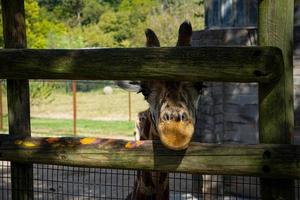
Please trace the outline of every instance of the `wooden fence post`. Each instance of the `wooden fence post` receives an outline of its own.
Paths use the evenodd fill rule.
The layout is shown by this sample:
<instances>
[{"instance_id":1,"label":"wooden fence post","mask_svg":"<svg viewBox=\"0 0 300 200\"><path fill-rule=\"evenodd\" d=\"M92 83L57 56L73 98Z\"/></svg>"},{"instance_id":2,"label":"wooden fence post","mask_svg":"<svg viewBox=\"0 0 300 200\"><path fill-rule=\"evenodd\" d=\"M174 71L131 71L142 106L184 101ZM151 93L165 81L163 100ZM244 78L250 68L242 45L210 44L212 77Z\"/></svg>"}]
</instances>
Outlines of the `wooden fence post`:
<instances>
[{"instance_id":1,"label":"wooden fence post","mask_svg":"<svg viewBox=\"0 0 300 200\"><path fill-rule=\"evenodd\" d=\"M294 0L259 0L259 17L258 28L259 46L276 46L282 50L284 61L284 70L280 79L269 84L259 84L259 110L260 142L263 143L288 144L292 142L293 136L293 125L294 121L293 116L293 67L292 60L293 50L292 46L293 42L293 24ZM288 179L269 179L261 178L261 191L262 199L295 199L294 188L294 180ZM265 173L269 173L273 166L266 165L261 168ZM265 159L272 156L267 153Z\"/></svg>"},{"instance_id":2,"label":"wooden fence post","mask_svg":"<svg viewBox=\"0 0 300 200\"><path fill-rule=\"evenodd\" d=\"M3 91L2 90L3 84L3 80L0 80L0 131L4 130L3 129L3 106L2 95Z\"/></svg>"},{"instance_id":3,"label":"wooden fence post","mask_svg":"<svg viewBox=\"0 0 300 200\"><path fill-rule=\"evenodd\" d=\"M29 80L7 80L7 94L8 110L9 130L9 134L14 135L20 134L26 136L30 136L30 112L29 89ZM25 12L24 7L24 0L1 0L2 10L3 24L4 46L6 48L26 48L27 45L26 38ZM33 199L33 165L16 162L11 162L12 193L12 200L29 200Z\"/></svg>"}]
</instances>

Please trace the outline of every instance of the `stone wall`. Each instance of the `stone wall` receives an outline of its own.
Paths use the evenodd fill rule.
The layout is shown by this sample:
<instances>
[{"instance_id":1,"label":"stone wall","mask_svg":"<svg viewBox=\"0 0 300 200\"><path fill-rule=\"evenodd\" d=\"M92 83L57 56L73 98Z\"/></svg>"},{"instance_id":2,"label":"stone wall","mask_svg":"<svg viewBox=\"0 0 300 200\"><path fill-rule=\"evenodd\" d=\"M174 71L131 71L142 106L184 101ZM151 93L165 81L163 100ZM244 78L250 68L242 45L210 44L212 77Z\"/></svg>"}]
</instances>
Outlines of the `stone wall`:
<instances>
[{"instance_id":1,"label":"stone wall","mask_svg":"<svg viewBox=\"0 0 300 200\"><path fill-rule=\"evenodd\" d=\"M294 22L295 26L300 26L300 0L295 0L295 9L294 18Z\"/></svg>"},{"instance_id":2,"label":"stone wall","mask_svg":"<svg viewBox=\"0 0 300 200\"><path fill-rule=\"evenodd\" d=\"M201 98L199 104L198 115L197 132L198 136L202 142L221 143L242 143L253 144L258 143L259 139L258 132L258 98L257 83L211 83L205 83L208 87ZM251 46L257 44L257 36L256 29L225 29L221 30L210 30L196 31L193 35L192 46L222 46L226 45L235 46ZM295 126L295 143L300 145L300 25L294 27L294 92Z\"/></svg>"},{"instance_id":3,"label":"stone wall","mask_svg":"<svg viewBox=\"0 0 300 200\"><path fill-rule=\"evenodd\" d=\"M257 20L257 5L258 0L205 0L205 27L209 29L213 29L218 28L216 29L227 27L255 27Z\"/></svg>"},{"instance_id":4,"label":"stone wall","mask_svg":"<svg viewBox=\"0 0 300 200\"><path fill-rule=\"evenodd\" d=\"M205 83L208 87L201 98L199 104L197 124L197 139L203 142L216 143L239 143L254 144L259 142L258 111L258 95L257 84L253 83L224 83L209 82ZM193 37L192 46L252 46L257 44L257 33L256 29L237 28L232 24L228 26L223 24L219 25L222 20L217 22L218 27L211 23L217 17L212 17L206 20L206 30L194 32ZM240 184L231 184L231 178L237 181L237 177L213 175L203 176L203 192L210 193L215 193L219 191L225 192L232 191L236 194L251 198L253 191L260 191L257 187L253 188L249 185L244 183L258 180L254 178L248 178L242 177ZM295 0L295 21L294 44L294 96L295 118L295 143L300 145L300 0ZM217 5L224 1L209 0L210 4L206 4L206 17L211 16L220 16L220 9L214 9L214 1ZM209 184L212 180L219 180L219 185ZM250 23L246 23L245 27L249 27ZM251 6L254 3L249 1ZM249 194L244 192L249 190ZM243 1L234 1L238 3ZM235 189L231 189L232 185Z\"/></svg>"},{"instance_id":5,"label":"stone wall","mask_svg":"<svg viewBox=\"0 0 300 200\"><path fill-rule=\"evenodd\" d=\"M201 141L212 143L249 143L253 144L258 142L258 130L257 121L258 117L257 100L257 84L253 83L236 83L206 82L207 88L202 96L200 100L198 112L198 120L197 127L199 130ZM212 30L196 31L193 35L192 46L222 46L226 45L235 46L249 46L257 44L256 29L224 29L222 30Z\"/></svg>"},{"instance_id":6,"label":"stone wall","mask_svg":"<svg viewBox=\"0 0 300 200\"><path fill-rule=\"evenodd\" d=\"M295 26L294 31L294 57L293 55L294 61L294 105L295 113L294 111L295 123L295 142L296 144L300 144L300 24L299 26Z\"/></svg>"},{"instance_id":7,"label":"stone wall","mask_svg":"<svg viewBox=\"0 0 300 200\"><path fill-rule=\"evenodd\" d=\"M258 131L258 92L256 83L233 83L211 82L206 82L207 87L199 102L199 106L197 116L197 135L200 141L211 143L238 143L253 144L258 143L259 139ZM193 34L192 46L210 46L239 45L249 46L257 44L256 29L226 29L224 30L210 30L198 31ZM300 145L300 26L295 26L294 41L294 95L295 117L295 143ZM232 191L231 176L207 175L203 177L203 192L210 193L214 193L217 191ZM251 197L253 189L258 190L252 186L242 183L251 181L251 178L243 177L243 181L239 184L234 184L235 189L234 192L238 195L242 195L246 197ZM218 185L210 184L211 180L219 180ZM245 191L250 191L246 195ZM226 182L230 184L221 184Z\"/></svg>"},{"instance_id":8,"label":"stone wall","mask_svg":"<svg viewBox=\"0 0 300 200\"><path fill-rule=\"evenodd\" d=\"M197 125L198 130L197 134L201 141L205 142L224 143L258 143L258 127L257 84L252 83L205 83L208 87L199 104L199 109L198 113L199 117ZM192 45L197 47L202 46L251 46L257 44L257 36L256 29L237 28L232 25L224 27L220 25L219 29L214 30L209 22L206 26L207 30L199 31L194 32L193 37ZM294 97L295 119L295 143L300 144L300 0L295 0L295 14L294 20L295 24L294 39ZM212 9L215 7L222 6L219 1L211 0L206 5L206 16L211 15L218 15L219 9ZM249 3L249 5L255 4L255 0Z\"/></svg>"}]
</instances>

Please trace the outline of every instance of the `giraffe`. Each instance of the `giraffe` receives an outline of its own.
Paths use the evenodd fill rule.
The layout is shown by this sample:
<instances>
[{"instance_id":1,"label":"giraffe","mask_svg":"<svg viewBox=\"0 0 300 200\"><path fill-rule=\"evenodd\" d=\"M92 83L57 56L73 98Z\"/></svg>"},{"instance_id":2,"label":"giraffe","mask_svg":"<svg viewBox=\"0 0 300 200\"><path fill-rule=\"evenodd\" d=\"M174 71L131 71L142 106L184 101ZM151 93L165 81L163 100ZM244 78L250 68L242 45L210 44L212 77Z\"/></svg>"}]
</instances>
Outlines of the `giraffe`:
<instances>
[{"instance_id":1,"label":"giraffe","mask_svg":"<svg viewBox=\"0 0 300 200\"><path fill-rule=\"evenodd\" d=\"M132 91L136 91L143 94L144 98L148 102L149 108L145 111L138 113L136 122L135 137L136 140L160 140L165 147L174 150L181 150L187 148L192 138L194 131L194 127L196 119L196 113L198 102L203 86L202 82L173 81L153 80L148 81L121 81L117 82L120 87ZM169 199L169 185L168 174L160 172L138 171L134 187L134 191L126 198L129 200L138 200L147 199L164 200ZM180 25L178 39L176 47L190 46L192 33L192 27L189 21L185 21ZM159 47L160 43L155 33L150 29L146 29L145 33L146 37L146 47Z\"/></svg>"}]
</instances>

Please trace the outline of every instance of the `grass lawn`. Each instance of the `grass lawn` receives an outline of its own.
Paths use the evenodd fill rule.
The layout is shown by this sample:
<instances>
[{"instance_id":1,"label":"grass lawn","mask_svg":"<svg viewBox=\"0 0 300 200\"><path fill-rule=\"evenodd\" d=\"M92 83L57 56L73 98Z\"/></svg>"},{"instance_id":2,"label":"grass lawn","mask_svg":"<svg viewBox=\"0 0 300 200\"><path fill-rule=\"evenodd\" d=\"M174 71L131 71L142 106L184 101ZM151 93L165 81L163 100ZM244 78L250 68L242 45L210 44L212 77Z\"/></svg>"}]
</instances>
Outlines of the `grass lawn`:
<instances>
[{"instance_id":1,"label":"grass lawn","mask_svg":"<svg viewBox=\"0 0 300 200\"><path fill-rule=\"evenodd\" d=\"M78 119L106 120L127 121L129 117L128 102L128 92L114 87L114 93L110 95L104 95L101 90L99 90L88 92L77 92L77 115ZM43 102L38 105L31 105L31 116L38 118L45 118L72 119L72 93L58 92L53 92L52 97L54 100L50 102ZM147 104L144 100L142 94L131 93L132 118L134 120L137 113L147 108Z\"/></svg>"},{"instance_id":2,"label":"grass lawn","mask_svg":"<svg viewBox=\"0 0 300 200\"><path fill-rule=\"evenodd\" d=\"M104 137L108 137L126 139L133 139L134 122L124 121L109 121L87 120L77 120L77 136L83 136ZM68 119L48 119L32 118L31 123L32 135L35 136L45 137L56 136L73 136L73 121ZM7 116L4 119L5 124L4 131L8 131L7 124Z\"/></svg>"},{"instance_id":3,"label":"grass lawn","mask_svg":"<svg viewBox=\"0 0 300 200\"><path fill-rule=\"evenodd\" d=\"M89 92L77 92L77 136L93 136L102 137L125 138L129 139L133 138L134 122L138 112L145 110L147 108L147 104L144 100L142 94L131 93L132 114L131 115L132 121L128 122L128 92L115 87L112 95L104 95L101 90L97 90ZM43 100L37 105L31 105L31 128L33 136L73 136L72 92L58 91L54 90L51 95L52 101ZM6 96L4 93L3 98L4 124L5 131L7 131L7 107Z\"/></svg>"},{"instance_id":4,"label":"grass lawn","mask_svg":"<svg viewBox=\"0 0 300 200\"><path fill-rule=\"evenodd\" d=\"M109 95L103 94L101 90L99 90L88 92L77 92L77 119L103 120L127 121L129 117L128 102L128 92L125 91L118 88L114 88L113 94ZM38 105L31 105L31 116L35 118L58 119L72 119L73 116L72 111L73 106L72 101L72 92L53 91L50 98L53 100L51 101L45 100L41 100ZM136 119L137 113L144 110L148 107L141 94L131 93L131 103L132 119ZM3 111L5 115L7 112L6 99L6 95L3 95Z\"/></svg>"}]
</instances>

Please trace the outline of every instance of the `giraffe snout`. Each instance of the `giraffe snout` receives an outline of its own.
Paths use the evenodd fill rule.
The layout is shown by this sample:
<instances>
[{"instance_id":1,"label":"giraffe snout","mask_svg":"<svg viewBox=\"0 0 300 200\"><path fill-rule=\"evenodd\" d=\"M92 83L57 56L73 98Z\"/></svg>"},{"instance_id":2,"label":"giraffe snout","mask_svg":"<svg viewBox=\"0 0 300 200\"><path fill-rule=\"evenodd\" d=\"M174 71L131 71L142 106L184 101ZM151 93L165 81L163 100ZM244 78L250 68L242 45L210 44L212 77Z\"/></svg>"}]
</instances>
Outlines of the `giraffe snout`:
<instances>
[{"instance_id":1,"label":"giraffe snout","mask_svg":"<svg viewBox=\"0 0 300 200\"><path fill-rule=\"evenodd\" d=\"M161 115L161 120L165 122L170 121L179 121L177 122L182 121L187 121L189 120L189 116L187 112L185 111L172 111L166 110L168 111L164 111Z\"/></svg>"}]
</instances>

